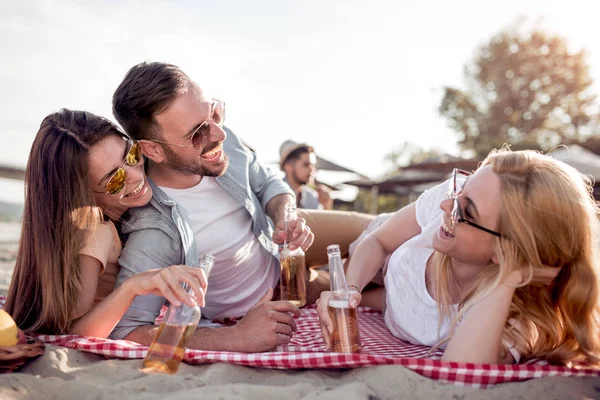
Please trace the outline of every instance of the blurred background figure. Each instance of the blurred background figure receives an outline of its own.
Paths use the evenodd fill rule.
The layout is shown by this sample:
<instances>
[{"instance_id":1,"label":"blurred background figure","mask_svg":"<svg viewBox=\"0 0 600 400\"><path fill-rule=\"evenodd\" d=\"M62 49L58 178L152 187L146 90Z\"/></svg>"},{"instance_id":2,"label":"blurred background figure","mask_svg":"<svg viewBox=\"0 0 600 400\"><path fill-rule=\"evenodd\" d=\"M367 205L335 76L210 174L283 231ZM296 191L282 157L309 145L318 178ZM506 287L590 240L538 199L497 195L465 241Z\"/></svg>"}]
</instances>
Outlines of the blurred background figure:
<instances>
[{"instance_id":1,"label":"blurred background figure","mask_svg":"<svg viewBox=\"0 0 600 400\"><path fill-rule=\"evenodd\" d=\"M331 196L330 189L326 186L315 181L315 177L317 170L317 157L312 146L304 143L298 143L291 140L287 140L280 146L280 168L285 174L284 180L292 189L296 193L297 207L307 209L323 209L328 210L332 209L333 203Z\"/></svg>"}]
</instances>

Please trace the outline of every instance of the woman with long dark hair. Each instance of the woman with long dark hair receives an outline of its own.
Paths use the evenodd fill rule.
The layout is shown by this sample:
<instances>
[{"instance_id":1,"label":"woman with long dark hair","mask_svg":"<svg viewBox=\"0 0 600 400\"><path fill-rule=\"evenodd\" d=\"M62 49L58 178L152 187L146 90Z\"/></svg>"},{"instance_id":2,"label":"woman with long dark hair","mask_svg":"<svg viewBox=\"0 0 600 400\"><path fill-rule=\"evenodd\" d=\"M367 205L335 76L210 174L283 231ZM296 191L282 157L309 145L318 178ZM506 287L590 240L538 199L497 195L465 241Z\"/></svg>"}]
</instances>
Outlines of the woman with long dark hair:
<instances>
[{"instance_id":1,"label":"woman with long dark hair","mask_svg":"<svg viewBox=\"0 0 600 400\"><path fill-rule=\"evenodd\" d=\"M63 109L46 117L42 122L31 149L25 177L25 203L21 236L16 264L5 307L22 330L51 334L69 333L106 338L137 295L153 294L163 296L173 303L203 304L206 279L201 269L182 266L173 266L136 275L113 291L119 269L117 261L121 250L121 242L115 225L129 208L145 205L152 198L152 189L145 180L144 161L139 144L126 135L110 121L88 112ZM195 297L188 295L181 286L183 281L192 287Z\"/></svg>"}]
</instances>

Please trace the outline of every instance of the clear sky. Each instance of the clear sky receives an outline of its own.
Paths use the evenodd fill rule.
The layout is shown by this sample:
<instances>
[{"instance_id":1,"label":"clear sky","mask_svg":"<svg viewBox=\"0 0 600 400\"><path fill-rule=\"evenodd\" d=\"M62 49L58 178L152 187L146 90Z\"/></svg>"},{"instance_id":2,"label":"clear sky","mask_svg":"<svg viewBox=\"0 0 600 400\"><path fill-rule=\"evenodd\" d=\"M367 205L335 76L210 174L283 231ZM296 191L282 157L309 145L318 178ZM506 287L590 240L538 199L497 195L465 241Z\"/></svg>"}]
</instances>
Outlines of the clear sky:
<instances>
[{"instance_id":1,"label":"clear sky","mask_svg":"<svg viewBox=\"0 0 600 400\"><path fill-rule=\"evenodd\" d=\"M111 0L79 2L63 0L42 1L0 2L0 40L2 52L0 64L0 125L0 163L24 166L35 133L44 116L63 107L88 110L111 118L111 95L130 66L144 60L166 61L178 65L210 94L227 102L227 125L257 151L263 162L277 161L279 145L286 139L308 142L323 156L374 178L385 171L383 156L406 139L425 148L437 147L456 153L455 136L437 112L444 85L461 86L463 68L478 46L485 43L491 36L523 17L567 38L573 50L586 47L596 92L600 92L600 3L596 1L513 0L501 1L429 1L305 0L121 1ZM0 180L0 200L15 200L8 185Z\"/></svg>"}]
</instances>

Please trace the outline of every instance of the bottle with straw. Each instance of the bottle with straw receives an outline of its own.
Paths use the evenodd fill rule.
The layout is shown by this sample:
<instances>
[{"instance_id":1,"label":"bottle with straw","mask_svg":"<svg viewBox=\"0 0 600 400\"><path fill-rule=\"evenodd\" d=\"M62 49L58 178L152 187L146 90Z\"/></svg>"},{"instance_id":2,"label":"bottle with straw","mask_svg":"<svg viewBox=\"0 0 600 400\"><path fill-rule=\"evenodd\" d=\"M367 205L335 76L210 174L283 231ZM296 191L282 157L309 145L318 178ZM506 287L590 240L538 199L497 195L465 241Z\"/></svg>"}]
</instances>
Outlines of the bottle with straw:
<instances>
[{"instance_id":1,"label":"bottle with straw","mask_svg":"<svg viewBox=\"0 0 600 400\"><path fill-rule=\"evenodd\" d=\"M284 229L286 233L286 237L280 257L281 268L280 283L281 300L286 300L299 307L305 306L307 293L306 289L307 283L307 272L304 251L299 247L293 250L288 247L292 237L291 221L292 222L297 220L296 206L293 204L285 204Z\"/></svg>"}]
</instances>

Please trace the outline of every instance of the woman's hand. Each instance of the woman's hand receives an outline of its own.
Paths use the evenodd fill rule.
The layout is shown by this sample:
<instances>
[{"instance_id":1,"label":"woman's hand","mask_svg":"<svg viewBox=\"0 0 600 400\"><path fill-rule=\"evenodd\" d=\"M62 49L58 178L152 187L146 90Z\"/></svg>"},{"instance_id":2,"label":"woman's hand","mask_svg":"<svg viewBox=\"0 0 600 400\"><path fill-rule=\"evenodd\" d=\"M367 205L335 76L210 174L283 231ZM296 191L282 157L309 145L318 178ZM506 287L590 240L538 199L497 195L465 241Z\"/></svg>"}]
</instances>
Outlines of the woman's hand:
<instances>
[{"instance_id":1,"label":"woman's hand","mask_svg":"<svg viewBox=\"0 0 600 400\"><path fill-rule=\"evenodd\" d=\"M552 283L561 270L561 267L543 267L541 268L532 268L531 280L526 284L536 286L546 286ZM525 283L529 276L527 269L522 268L512 271L503 282L515 286L520 286Z\"/></svg>"},{"instance_id":2,"label":"woman's hand","mask_svg":"<svg viewBox=\"0 0 600 400\"><path fill-rule=\"evenodd\" d=\"M202 269L178 265L174 265L169 267L147 271L131 276L121 285L95 306L84 313L68 331L72 334L107 338L118 322L123 316L136 296L150 294L164 297L177 307L183 303L193 307L197 305L205 306L205 293L207 286L207 279ZM195 297L188 294L181 285L183 281L193 290Z\"/></svg>"},{"instance_id":3,"label":"woman's hand","mask_svg":"<svg viewBox=\"0 0 600 400\"><path fill-rule=\"evenodd\" d=\"M205 306L205 294L207 287L207 280L204 271L200 268L196 268L180 265L174 265L166 268L151 270L131 276L124 284L129 286L129 289L136 295L143 295L150 294L165 297L172 305L179 306L182 302L194 308L196 305ZM185 283L191 288L195 295L191 295L186 292L180 283Z\"/></svg>"},{"instance_id":4,"label":"woman's hand","mask_svg":"<svg viewBox=\"0 0 600 400\"><path fill-rule=\"evenodd\" d=\"M333 323L329 315L328 309L328 305L332 295L332 291L324 291L316 302L319 319L324 342L327 349L330 349L331 344L331 340L330 336L333 331ZM350 296L349 302L351 307L355 308L359 305L362 298L361 294L356 291L352 290Z\"/></svg>"}]
</instances>

